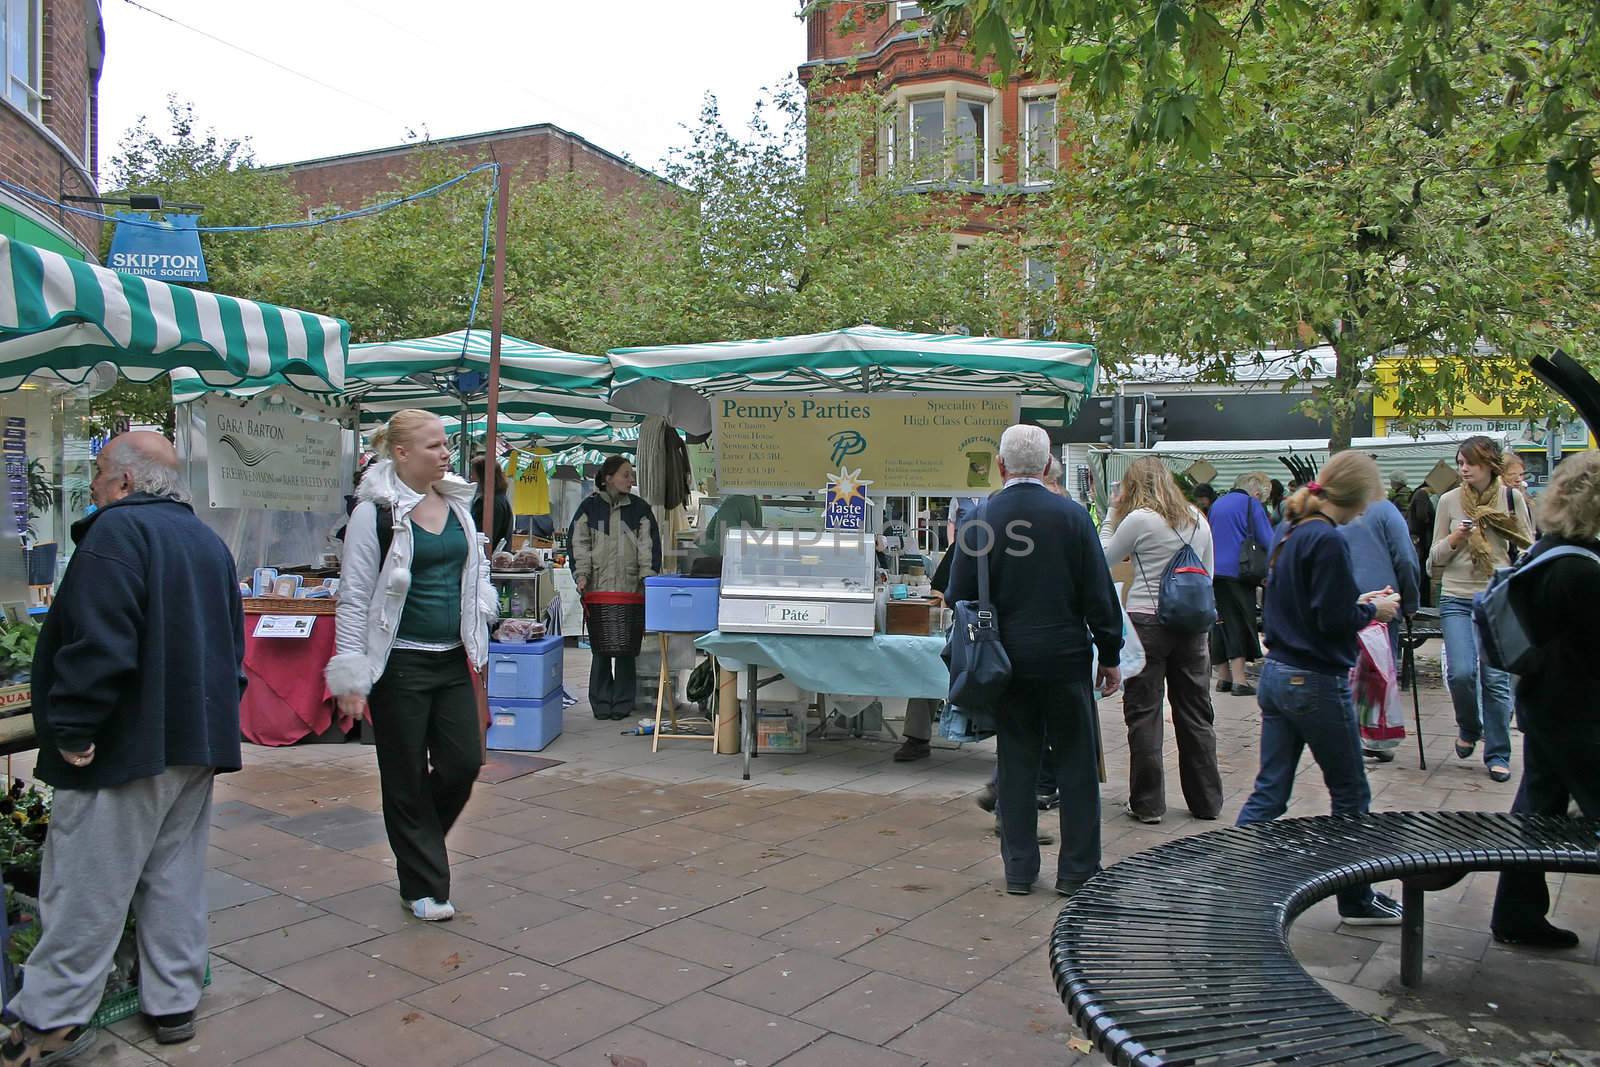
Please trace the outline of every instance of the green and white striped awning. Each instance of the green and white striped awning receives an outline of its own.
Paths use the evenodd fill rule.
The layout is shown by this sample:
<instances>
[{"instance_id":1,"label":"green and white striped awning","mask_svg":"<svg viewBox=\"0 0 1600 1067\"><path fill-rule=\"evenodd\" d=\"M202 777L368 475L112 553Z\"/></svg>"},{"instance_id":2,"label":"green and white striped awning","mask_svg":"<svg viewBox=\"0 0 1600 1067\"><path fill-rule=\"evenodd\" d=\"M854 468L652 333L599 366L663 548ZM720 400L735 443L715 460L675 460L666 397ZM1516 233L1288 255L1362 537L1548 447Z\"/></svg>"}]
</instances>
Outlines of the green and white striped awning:
<instances>
[{"instance_id":1,"label":"green and white striped awning","mask_svg":"<svg viewBox=\"0 0 1600 1067\"><path fill-rule=\"evenodd\" d=\"M459 419L465 409L472 414L486 415L490 340L489 331L471 330L412 340L351 345L346 384L341 393L316 397L329 404L360 405L363 426L376 426L397 411L414 407ZM499 410L502 416L521 421L535 418L608 424L635 424L640 418L611 407L606 399L612 369L606 358L569 353L506 335L502 337ZM198 379L185 377L174 381L174 399L181 401L210 390ZM247 396L282 383L268 378L226 390L232 396Z\"/></svg>"},{"instance_id":2,"label":"green and white striped awning","mask_svg":"<svg viewBox=\"0 0 1600 1067\"><path fill-rule=\"evenodd\" d=\"M1070 422L1082 400L1092 392L1097 366L1097 353L1092 345L1047 341L912 333L864 325L820 334L707 344L612 349L608 355L614 370L611 403L620 409L645 414L661 414L692 434L710 431L709 406L688 402L685 389L702 397L727 392L1020 392L1024 415L1041 422Z\"/></svg>"},{"instance_id":3,"label":"green and white striped awning","mask_svg":"<svg viewBox=\"0 0 1600 1067\"><path fill-rule=\"evenodd\" d=\"M45 375L78 385L100 365L112 365L127 379L143 382L180 371L206 386L223 387L270 376L310 391L343 388L349 328L343 320L145 279L65 257L0 235L0 392L16 389L31 375Z\"/></svg>"},{"instance_id":4,"label":"green and white striped awning","mask_svg":"<svg viewBox=\"0 0 1600 1067\"><path fill-rule=\"evenodd\" d=\"M497 437L513 445L541 444L556 447L579 444L586 447L631 452L635 449L639 434L638 426L614 426L593 420L575 423L544 417L521 420L506 417L497 419ZM475 440L483 436L488 421L483 416L470 419L469 431ZM459 417L441 415L442 420L449 435L453 438L460 433L462 423Z\"/></svg>"}]
</instances>

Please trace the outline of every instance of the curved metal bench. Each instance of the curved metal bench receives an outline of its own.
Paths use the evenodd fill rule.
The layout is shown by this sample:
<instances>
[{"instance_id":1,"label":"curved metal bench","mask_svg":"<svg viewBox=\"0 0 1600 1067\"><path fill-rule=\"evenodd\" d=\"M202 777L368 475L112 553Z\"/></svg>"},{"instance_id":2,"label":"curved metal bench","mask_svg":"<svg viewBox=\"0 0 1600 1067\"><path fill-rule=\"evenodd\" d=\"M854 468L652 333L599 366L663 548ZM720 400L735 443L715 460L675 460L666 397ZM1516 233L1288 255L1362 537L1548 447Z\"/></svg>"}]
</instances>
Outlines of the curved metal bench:
<instances>
[{"instance_id":1,"label":"curved metal bench","mask_svg":"<svg viewBox=\"0 0 1600 1067\"><path fill-rule=\"evenodd\" d=\"M1472 812L1413 812L1278 820L1178 839L1120 862L1095 877L1066 904L1051 936L1051 966L1058 990L1080 1028L1114 1064L1143 1066L1195 1064L1229 1067L1256 1064L1443 1065L1457 1061L1409 1039L1344 1004L1306 973L1291 953L1286 932L1294 919L1313 904L1349 886L1395 879L1404 882L1403 981L1414 985L1421 979L1423 892L1450 886L1470 872L1518 868L1600 874L1600 821Z\"/></svg>"}]
</instances>

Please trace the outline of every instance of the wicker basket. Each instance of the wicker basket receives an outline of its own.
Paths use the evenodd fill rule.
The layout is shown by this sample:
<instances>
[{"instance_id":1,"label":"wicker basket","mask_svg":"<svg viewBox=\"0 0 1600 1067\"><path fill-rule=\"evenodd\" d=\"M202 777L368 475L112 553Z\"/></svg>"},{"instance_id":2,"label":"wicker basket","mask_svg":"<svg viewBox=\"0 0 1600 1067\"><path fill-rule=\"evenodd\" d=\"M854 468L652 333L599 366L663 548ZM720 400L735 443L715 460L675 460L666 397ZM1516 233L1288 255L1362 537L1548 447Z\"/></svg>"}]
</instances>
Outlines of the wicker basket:
<instances>
[{"instance_id":1,"label":"wicker basket","mask_svg":"<svg viewBox=\"0 0 1600 1067\"><path fill-rule=\"evenodd\" d=\"M630 657L639 655L645 630L645 604L642 594L596 592L585 595L583 603L592 653L605 656Z\"/></svg>"},{"instance_id":2,"label":"wicker basket","mask_svg":"<svg viewBox=\"0 0 1600 1067\"><path fill-rule=\"evenodd\" d=\"M335 615L338 604L337 598L327 597L313 598L246 597L243 600L243 611L248 614L295 615Z\"/></svg>"}]
</instances>

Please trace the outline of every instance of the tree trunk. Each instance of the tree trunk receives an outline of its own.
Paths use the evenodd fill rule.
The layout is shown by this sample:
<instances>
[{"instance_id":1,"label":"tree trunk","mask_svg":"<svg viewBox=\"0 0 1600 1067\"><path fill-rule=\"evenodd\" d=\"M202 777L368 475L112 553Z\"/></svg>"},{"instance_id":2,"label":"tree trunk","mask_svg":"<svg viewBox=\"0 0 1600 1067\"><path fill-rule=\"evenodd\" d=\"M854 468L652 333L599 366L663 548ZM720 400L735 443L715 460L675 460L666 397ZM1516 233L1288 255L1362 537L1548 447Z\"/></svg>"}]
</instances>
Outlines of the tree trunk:
<instances>
[{"instance_id":1,"label":"tree trunk","mask_svg":"<svg viewBox=\"0 0 1600 1067\"><path fill-rule=\"evenodd\" d=\"M1361 384L1362 379L1360 355L1350 347L1335 343L1334 348L1336 359L1335 375L1329 390L1329 414L1331 429L1329 448L1330 456L1350 448L1362 393Z\"/></svg>"}]
</instances>

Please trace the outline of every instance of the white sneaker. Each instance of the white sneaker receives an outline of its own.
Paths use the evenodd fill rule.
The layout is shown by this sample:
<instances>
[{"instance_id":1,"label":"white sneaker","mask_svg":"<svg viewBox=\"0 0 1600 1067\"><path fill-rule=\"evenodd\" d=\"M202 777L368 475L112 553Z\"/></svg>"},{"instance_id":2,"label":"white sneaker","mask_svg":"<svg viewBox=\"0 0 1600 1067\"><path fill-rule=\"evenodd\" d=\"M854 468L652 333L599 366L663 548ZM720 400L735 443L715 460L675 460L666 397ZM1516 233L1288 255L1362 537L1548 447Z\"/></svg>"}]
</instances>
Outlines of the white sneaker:
<instances>
[{"instance_id":1,"label":"white sneaker","mask_svg":"<svg viewBox=\"0 0 1600 1067\"><path fill-rule=\"evenodd\" d=\"M430 897L413 900L402 899L402 905L420 920L431 922L449 921L456 913L453 904L448 901L438 901Z\"/></svg>"}]
</instances>

